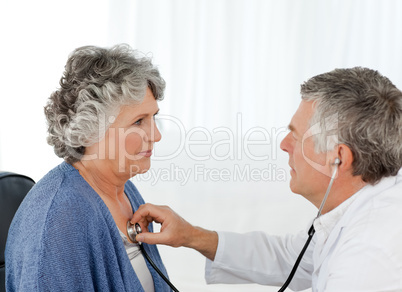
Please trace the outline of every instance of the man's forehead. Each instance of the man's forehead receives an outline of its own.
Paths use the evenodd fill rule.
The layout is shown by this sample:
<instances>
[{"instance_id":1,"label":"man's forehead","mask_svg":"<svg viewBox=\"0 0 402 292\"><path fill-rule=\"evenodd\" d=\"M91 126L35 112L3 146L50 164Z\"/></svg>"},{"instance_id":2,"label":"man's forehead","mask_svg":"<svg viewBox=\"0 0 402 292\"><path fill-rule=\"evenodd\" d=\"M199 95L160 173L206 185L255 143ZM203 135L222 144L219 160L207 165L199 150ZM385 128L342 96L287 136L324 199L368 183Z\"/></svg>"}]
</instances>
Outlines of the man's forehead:
<instances>
[{"instance_id":1,"label":"man's forehead","mask_svg":"<svg viewBox=\"0 0 402 292\"><path fill-rule=\"evenodd\" d=\"M302 100L298 108L292 118L290 123L288 127L289 130L296 133L297 134L301 134L303 135L307 130L309 123L310 120L314 112L314 103L311 101L306 101Z\"/></svg>"}]
</instances>

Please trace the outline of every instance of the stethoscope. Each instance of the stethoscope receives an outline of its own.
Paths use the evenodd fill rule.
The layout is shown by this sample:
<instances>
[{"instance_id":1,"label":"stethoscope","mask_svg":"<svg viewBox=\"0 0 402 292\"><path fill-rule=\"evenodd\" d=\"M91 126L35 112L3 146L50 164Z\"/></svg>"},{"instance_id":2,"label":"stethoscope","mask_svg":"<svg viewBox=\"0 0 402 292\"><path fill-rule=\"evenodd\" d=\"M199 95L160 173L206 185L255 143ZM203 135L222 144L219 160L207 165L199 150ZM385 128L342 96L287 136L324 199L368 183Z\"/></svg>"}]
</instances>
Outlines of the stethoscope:
<instances>
[{"instance_id":1,"label":"stethoscope","mask_svg":"<svg viewBox=\"0 0 402 292\"><path fill-rule=\"evenodd\" d=\"M283 285L278 291L279 292L283 292L287 288L294 276L303 256L309 245L315 232L314 226L314 222L310 228L308 232L308 238L293 267L287 279ZM316 217L313 222L322 215L321 214L321 213L327 199L329 193L332 187L332 185L337 174L339 164L341 162L339 158L336 158L334 162L335 168L332 174L331 179L327 188L326 192L322 201Z\"/></svg>"},{"instance_id":2,"label":"stethoscope","mask_svg":"<svg viewBox=\"0 0 402 292\"><path fill-rule=\"evenodd\" d=\"M300 263L304 254L308 247L310 243L315 232L314 225L313 223L308 232L308 238L299 255L287 279L283 285L277 292L284 292L288 286L293 278ZM328 186L326 192L322 201L316 217L314 221L321 216L321 213L324 206L337 174L339 164L341 162L339 158L336 158L334 162L335 168L333 172ZM171 287L174 292L179 292L164 274L160 271L146 252L141 242L138 242L142 253L151 265L167 284ZM138 223L132 224L129 220L127 223L127 232L129 237L133 242L137 242L135 239L137 234L141 233L142 229Z\"/></svg>"},{"instance_id":3,"label":"stethoscope","mask_svg":"<svg viewBox=\"0 0 402 292\"><path fill-rule=\"evenodd\" d=\"M149 263L154 269L161 277L171 288L171 289L176 292L180 292L179 291L160 270L155 264L146 252L143 245L142 246L142 242L137 242L136 239L136 235L140 234L142 231L141 227L138 223L132 224L129 220L127 223L127 232L129 237L132 242L137 243L139 244L140 248L141 251L143 255Z\"/></svg>"}]
</instances>

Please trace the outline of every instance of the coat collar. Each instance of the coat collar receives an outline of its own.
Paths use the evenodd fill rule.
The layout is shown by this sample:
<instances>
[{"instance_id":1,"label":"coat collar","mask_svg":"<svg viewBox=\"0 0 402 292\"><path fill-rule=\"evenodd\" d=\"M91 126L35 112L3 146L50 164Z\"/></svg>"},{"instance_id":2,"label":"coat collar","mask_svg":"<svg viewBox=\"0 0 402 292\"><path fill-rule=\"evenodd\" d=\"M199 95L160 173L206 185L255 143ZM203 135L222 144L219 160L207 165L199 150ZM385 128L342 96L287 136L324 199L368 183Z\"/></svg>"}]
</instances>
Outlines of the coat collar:
<instances>
[{"instance_id":1,"label":"coat collar","mask_svg":"<svg viewBox=\"0 0 402 292\"><path fill-rule=\"evenodd\" d=\"M396 176L383 178L380 182L375 185L366 185L347 200L333 210L322 216L323 217L316 220L322 220L319 222L313 222L317 232L316 236L319 237L318 232L326 232L328 236L321 252L318 256L318 260L315 264L314 271L319 269L333 247L338 241L341 235L342 229L350 224L354 215L357 211L359 209L370 201L371 199L380 194L387 189L402 181L402 168ZM337 220L337 223L332 221Z\"/></svg>"}]
</instances>

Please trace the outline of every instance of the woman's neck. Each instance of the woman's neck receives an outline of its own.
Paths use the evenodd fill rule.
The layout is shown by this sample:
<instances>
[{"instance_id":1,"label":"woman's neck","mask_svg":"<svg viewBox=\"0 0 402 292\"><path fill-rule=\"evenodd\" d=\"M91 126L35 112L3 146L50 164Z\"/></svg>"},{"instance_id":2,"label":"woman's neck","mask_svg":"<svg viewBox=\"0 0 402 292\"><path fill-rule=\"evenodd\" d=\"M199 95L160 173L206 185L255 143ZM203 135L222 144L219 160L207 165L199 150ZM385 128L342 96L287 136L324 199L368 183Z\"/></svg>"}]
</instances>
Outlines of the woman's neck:
<instances>
[{"instance_id":1,"label":"woman's neck","mask_svg":"<svg viewBox=\"0 0 402 292\"><path fill-rule=\"evenodd\" d=\"M89 185L102 197L109 197L109 199L116 199L118 200L125 196L124 192L124 188L125 182L120 178L114 174L112 170L105 165L101 163L97 163L96 161L80 161L73 164L74 167L78 170L80 174Z\"/></svg>"},{"instance_id":2,"label":"woman's neck","mask_svg":"<svg viewBox=\"0 0 402 292\"><path fill-rule=\"evenodd\" d=\"M112 168L107 166L106 162L96 161L86 161L74 163L73 165L84 179L98 194L108 208L118 228L128 237L126 229L126 222L131 219L133 212L130 202L124 191L125 180L113 173Z\"/></svg>"}]
</instances>

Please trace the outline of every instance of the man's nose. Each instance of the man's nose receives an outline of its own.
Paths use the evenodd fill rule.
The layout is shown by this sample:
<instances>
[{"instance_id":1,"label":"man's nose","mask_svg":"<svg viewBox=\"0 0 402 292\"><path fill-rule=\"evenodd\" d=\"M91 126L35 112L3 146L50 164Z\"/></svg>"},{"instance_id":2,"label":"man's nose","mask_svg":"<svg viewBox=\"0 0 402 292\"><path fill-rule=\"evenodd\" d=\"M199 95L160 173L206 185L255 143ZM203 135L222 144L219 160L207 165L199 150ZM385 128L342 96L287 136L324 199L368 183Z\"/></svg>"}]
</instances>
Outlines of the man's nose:
<instances>
[{"instance_id":1,"label":"man's nose","mask_svg":"<svg viewBox=\"0 0 402 292\"><path fill-rule=\"evenodd\" d=\"M283 139L280 144L280 147L284 152L291 153L292 145L291 141L291 137L292 133L290 131Z\"/></svg>"}]
</instances>

